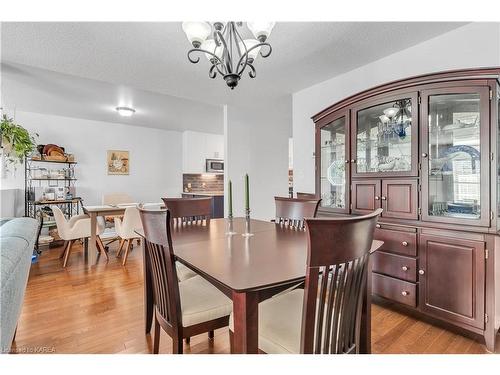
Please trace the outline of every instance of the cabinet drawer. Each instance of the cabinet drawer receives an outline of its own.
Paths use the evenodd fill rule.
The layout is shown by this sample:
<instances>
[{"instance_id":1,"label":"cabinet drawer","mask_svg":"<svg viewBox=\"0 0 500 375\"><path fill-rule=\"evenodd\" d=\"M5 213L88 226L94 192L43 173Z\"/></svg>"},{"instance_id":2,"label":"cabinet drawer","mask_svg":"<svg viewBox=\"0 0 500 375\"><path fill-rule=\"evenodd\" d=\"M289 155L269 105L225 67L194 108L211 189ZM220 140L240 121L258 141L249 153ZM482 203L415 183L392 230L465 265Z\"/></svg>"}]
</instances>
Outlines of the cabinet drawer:
<instances>
[{"instance_id":1,"label":"cabinet drawer","mask_svg":"<svg viewBox=\"0 0 500 375\"><path fill-rule=\"evenodd\" d=\"M415 258L413 258L377 251L372 256L373 268L373 272L381 273L387 275L409 281L416 282L417 272L416 268L417 266L417 262Z\"/></svg>"},{"instance_id":2,"label":"cabinet drawer","mask_svg":"<svg viewBox=\"0 0 500 375\"><path fill-rule=\"evenodd\" d=\"M373 273L372 276L372 293L391 300L414 307L416 307L416 284L396 279L391 277Z\"/></svg>"},{"instance_id":3,"label":"cabinet drawer","mask_svg":"<svg viewBox=\"0 0 500 375\"><path fill-rule=\"evenodd\" d=\"M417 233L412 233L380 228L376 228L374 234L374 238L385 242L379 250L410 256L417 256Z\"/></svg>"}]
</instances>

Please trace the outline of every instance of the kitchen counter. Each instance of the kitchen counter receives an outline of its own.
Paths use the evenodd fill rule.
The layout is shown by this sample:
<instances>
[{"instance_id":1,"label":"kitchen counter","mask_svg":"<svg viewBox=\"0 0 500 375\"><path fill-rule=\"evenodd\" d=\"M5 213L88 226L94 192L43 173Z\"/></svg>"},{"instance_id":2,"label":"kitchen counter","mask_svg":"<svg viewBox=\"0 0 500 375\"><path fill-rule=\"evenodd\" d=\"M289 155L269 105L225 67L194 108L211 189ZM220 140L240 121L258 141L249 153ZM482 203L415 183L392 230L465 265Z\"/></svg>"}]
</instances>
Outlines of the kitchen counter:
<instances>
[{"instance_id":1,"label":"kitchen counter","mask_svg":"<svg viewBox=\"0 0 500 375\"><path fill-rule=\"evenodd\" d=\"M194 191L192 192L184 192L181 194L192 196L192 195L199 196L224 196L224 192L222 191Z\"/></svg>"}]
</instances>

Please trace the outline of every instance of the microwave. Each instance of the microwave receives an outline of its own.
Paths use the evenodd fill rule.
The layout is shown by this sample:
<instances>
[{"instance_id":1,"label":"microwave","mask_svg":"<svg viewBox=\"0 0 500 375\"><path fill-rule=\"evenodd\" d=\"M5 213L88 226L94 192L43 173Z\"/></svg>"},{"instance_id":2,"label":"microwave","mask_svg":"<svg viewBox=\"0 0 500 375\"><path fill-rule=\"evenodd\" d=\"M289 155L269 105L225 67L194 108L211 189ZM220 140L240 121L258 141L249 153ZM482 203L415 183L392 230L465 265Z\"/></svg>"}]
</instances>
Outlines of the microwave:
<instances>
[{"instance_id":1,"label":"microwave","mask_svg":"<svg viewBox=\"0 0 500 375\"><path fill-rule=\"evenodd\" d=\"M218 159L206 159L206 172L209 173L223 173L224 171L224 160Z\"/></svg>"}]
</instances>

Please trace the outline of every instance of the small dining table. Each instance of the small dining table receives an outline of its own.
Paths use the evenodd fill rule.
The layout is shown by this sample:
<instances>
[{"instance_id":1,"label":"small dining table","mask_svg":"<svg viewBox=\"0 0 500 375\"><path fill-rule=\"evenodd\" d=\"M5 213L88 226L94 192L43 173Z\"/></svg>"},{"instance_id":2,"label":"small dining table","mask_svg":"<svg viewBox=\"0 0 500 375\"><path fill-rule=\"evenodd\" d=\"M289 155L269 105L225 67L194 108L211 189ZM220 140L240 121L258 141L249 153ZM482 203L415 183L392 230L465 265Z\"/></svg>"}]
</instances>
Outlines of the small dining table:
<instances>
[{"instance_id":1,"label":"small dining table","mask_svg":"<svg viewBox=\"0 0 500 375\"><path fill-rule=\"evenodd\" d=\"M177 260L203 277L233 301L234 337L233 353L258 353L258 303L284 290L305 280L307 252L307 236L306 232L270 222L252 219L250 223L252 236L244 236L246 223L244 218L234 218L232 223L234 234L228 235L229 219L211 219L208 224L175 226L172 230L172 239L174 251ZM154 308L152 280L148 253L144 247L147 240L141 241L143 249L145 316L145 332L150 333ZM371 300L371 284L369 276L363 304L360 351L369 354L371 350L370 340ZM384 243L374 239L371 252L376 251ZM371 275L371 265L369 261L367 275ZM144 237L143 230L137 230L138 234Z\"/></svg>"}]
</instances>

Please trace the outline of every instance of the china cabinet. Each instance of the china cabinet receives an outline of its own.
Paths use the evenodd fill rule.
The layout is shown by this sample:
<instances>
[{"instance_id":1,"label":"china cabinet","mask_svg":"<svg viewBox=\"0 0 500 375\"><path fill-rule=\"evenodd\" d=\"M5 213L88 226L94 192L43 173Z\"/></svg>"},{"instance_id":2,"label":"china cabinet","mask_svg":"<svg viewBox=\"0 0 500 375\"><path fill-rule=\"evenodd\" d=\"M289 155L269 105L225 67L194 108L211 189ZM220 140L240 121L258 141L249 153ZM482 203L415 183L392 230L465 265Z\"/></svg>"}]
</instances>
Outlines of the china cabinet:
<instances>
[{"instance_id":1,"label":"china cabinet","mask_svg":"<svg viewBox=\"0 0 500 375\"><path fill-rule=\"evenodd\" d=\"M488 349L494 350L495 336L500 326L500 157L499 85L500 68L488 68L445 72L410 78L381 85L344 99L313 116L316 138L316 195L324 199L318 212L320 216L365 214L379 208L384 208L373 237L385 243L372 258L372 292L380 298L388 300L421 316L483 336Z\"/></svg>"}]
</instances>

